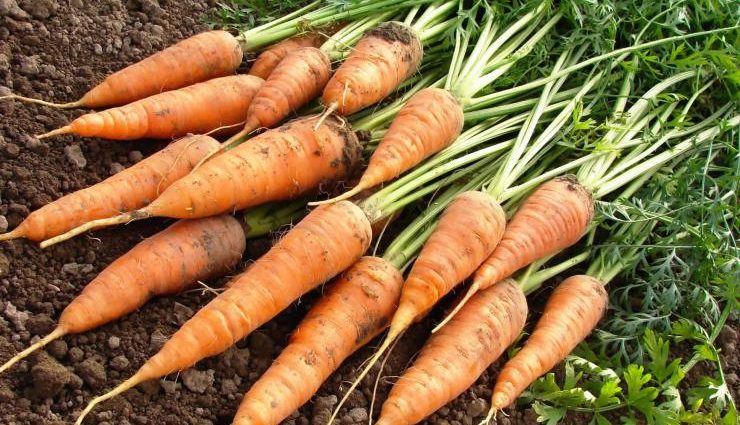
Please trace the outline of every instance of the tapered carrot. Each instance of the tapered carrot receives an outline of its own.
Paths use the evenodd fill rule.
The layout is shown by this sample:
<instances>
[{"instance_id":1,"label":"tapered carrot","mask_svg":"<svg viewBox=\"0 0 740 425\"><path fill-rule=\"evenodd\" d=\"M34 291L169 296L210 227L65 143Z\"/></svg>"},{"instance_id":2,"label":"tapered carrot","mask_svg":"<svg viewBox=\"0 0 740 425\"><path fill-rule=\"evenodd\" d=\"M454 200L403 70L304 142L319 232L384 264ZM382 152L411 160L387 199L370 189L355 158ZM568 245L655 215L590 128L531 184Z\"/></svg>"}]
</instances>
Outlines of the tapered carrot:
<instances>
[{"instance_id":1,"label":"tapered carrot","mask_svg":"<svg viewBox=\"0 0 740 425\"><path fill-rule=\"evenodd\" d=\"M289 38L273 45L261 52L249 70L249 74L267 80L273 71L282 60L290 53L304 47L313 47L318 48L327 39L324 34L316 32L310 32Z\"/></svg>"},{"instance_id":2,"label":"tapered carrot","mask_svg":"<svg viewBox=\"0 0 740 425\"><path fill-rule=\"evenodd\" d=\"M181 220L159 233L143 241L112 263L87 285L80 295L65 308L54 331L14 357L0 367L1 372L48 343L65 335L84 332L121 317L136 310L153 296L179 292L198 281L222 274L237 264L245 248L245 234L239 222L228 214L222 216L193 220Z\"/></svg>"},{"instance_id":3,"label":"tapered carrot","mask_svg":"<svg viewBox=\"0 0 740 425\"><path fill-rule=\"evenodd\" d=\"M330 200L312 203L312 205L334 202L338 200L347 199L365 190L395 178L412 168L431 155L450 145L457 137L463 128L464 118L462 107L456 98L446 90L435 88L426 88L414 95L401 109L371 157L368 166L357 185L351 190L340 196Z\"/></svg>"},{"instance_id":4,"label":"tapered carrot","mask_svg":"<svg viewBox=\"0 0 740 425\"><path fill-rule=\"evenodd\" d=\"M403 282L401 274L395 266L378 257L363 257L342 274L297 327L289 343L272 365L251 388L242 401L233 421L234 425L277 425L312 397L323 382L352 353L372 339L386 327L396 307Z\"/></svg>"},{"instance_id":5,"label":"tapered carrot","mask_svg":"<svg viewBox=\"0 0 740 425\"><path fill-rule=\"evenodd\" d=\"M523 348L510 360L506 363L498 375L492 397L491 411L485 421L486 423L494 416L495 412L511 405L520 394L533 382L560 362L582 341L592 332L606 311L608 302L608 294L599 280L587 275L576 275L566 279L555 289L545 305L543 314Z\"/></svg>"},{"instance_id":6,"label":"tapered carrot","mask_svg":"<svg viewBox=\"0 0 740 425\"><path fill-rule=\"evenodd\" d=\"M219 142L209 136L189 136L174 142L155 154L93 186L71 193L34 211L11 232L0 235L0 240L24 237L34 241L40 241L62 234L83 224L93 220L115 216L124 212L138 209L143 207L153 200L170 185L187 174L202 158L218 149Z\"/></svg>"},{"instance_id":7,"label":"tapered carrot","mask_svg":"<svg viewBox=\"0 0 740 425\"><path fill-rule=\"evenodd\" d=\"M537 260L553 254L576 243L587 230L594 213L593 200L588 190L580 184L571 175L554 179L541 185L524 201L507 225L506 230L498 246L474 274L473 281L465 296L452 312L437 327L434 331L442 327L467 301L475 292L487 288L508 277L518 270Z\"/></svg>"},{"instance_id":8,"label":"tapered carrot","mask_svg":"<svg viewBox=\"0 0 740 425\"><path fill-rule=\"evenodd\" d=\"M389 331L381 345L335 409L332 420L353 390L395 340L416 321L424 317L437 302L457 285L464 281L496 247L504 231L505 223L505 215L502 208L488 195L482 192L470 191L458 195L448 206L442 215L437 226L422 249L407 278L402 291L400 302L391 322ZM459 232L462 227L467 232Z\"/></svg>"},{"instance_id":9,"label":"tapered carrot","mask_svg":"<svg viewBox=\"0 0 740 425\"><path fill-rule=\"evenodd\" d=\"M4 98L21 100L53 107L64 108L86 107L93 108L119 106L163 92L177 89L208 80L233 74L242 61L242 49L237 39L227 32L218 30L195 35L108 76L104 81L87 92L78 101L58 104L16 95L5 96Z\"/></svg>"},{"instance_id":10,"label":"tapered carrot","mask_svg":"<svg viewBox=\"0 0 740 425\"><path fill-rule=\"evenodd\" d=\"M89 222L64 234L44 241L45 247L68 239L89 230L155 216L175 218L190 218L205 217L252 207L266 202L291 199L316 189L324 182L338 180L350 174L359 160L361 150L358 140L349 125L333 117L325 121L314 131L317 116L292 121L276 129L261 134L249 143L241 145L214 158L170 186L146 207L114 217Z\"/></svg>"},{"instance_id":11,"label":"tapered carrot","mask_svg":"<svg viewBox=\"0 0 740 425\"><path fill-rule=\"evenodd\" d=\"M370 223L361 209L348 201L316 208L284 236L262 257L255 262L243 273L232 280L226 290L199 311L174 334L171 339L130 378L108 393L94 399L81 414L76 423L81 424L83 419L97 404L125 391L144 381L157 378L191 366L199 360L222 352L279 313L302 295L344 270L358 260L369 246L372 237Z\"/></svg>"},{"instance_id":12,"label":"tapered carrot","mask_svg":"<svg viewBox=\"0 0 740 425\"><path fill-rule=\"evenodd\" d=\"M143 138L169 138L182 136L189 133L206 133L218 128L234 126L242 122L253 97L264 81L257 77L246 75L233 76L217 78L180 89L154 95L134 102L127 105L98 112L86 114L74 120L68 125L36 137L41 138L71 133L84 137L99 137L116 140L129 140Z\"/></svg>"},{"instance_id":13,"label":"tapered carrot","mask_svg":"<svg viewBox=\"0 0 740 425\"><path fill-rule=\"evenodd\" d=\"M340 115L347 116L378 102L390 94L403 81L415 73L422 59L422 45L418 35L408 26L399 22L386 22L368 32L357 44L324 88L322 101L329 109L335 109Z\"/></svg>"},{"instance_id":14,"label":"tapered carrot","mask_svg":"<svg viewBox=\"0 0 740 425\"><path fill-rule=\"evenodd\" d=\"M380 417L375 425L408 425L417 423L456 397L472 385L491 363L495 361L516 339L523 329L528 312L526 298L519 285L512 280L506 280L491 288L477 293L463 309L439 332L431 336L424 346L411 367L399 378L382 407Z\"/></svg>"}]
</instances>

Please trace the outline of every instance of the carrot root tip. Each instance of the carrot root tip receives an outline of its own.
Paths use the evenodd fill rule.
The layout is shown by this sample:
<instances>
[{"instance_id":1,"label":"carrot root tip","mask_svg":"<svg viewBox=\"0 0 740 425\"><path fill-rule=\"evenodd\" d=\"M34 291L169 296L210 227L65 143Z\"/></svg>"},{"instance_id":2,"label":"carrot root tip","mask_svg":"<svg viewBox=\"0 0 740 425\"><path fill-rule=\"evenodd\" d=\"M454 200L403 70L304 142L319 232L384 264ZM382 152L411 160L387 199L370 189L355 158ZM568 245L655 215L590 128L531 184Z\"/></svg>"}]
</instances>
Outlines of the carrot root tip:
<instances>
[{"instance_id":1,"label":"carrot root tip","mask_svg":"<svg viewBox=\"0 0 740 425\"><path fill-rule=\"evenodd\" d=\"M470 299L474 295L479 291L480 287L479 283L473 282L469 288L468 291L458 304L454 308L432 331L432 333L436 333L438 331L448 323L462 308Z\"/></svg>"},{"instance_id":2,"label":"carrot root tip","mask_svg":"<svg viewBox=\"0 0 740 425\"><path fill-rule=\"evenodd\" d=\"M308 203L308 206L318 206L326 204L332 204L341 201L346 200L356 195L367 188L360 184L359 183L356 187L336 197L326 200L311 202Z\"/></svg>"},{"instance_id":3,"label":"carrot root tip","mask_svg":"<svg viewBox=\"0 0 740 425\"><path fill-rule=\"evenodd\" d=\"M338 107L338 103L334 102L328 106L328 107L325 112L321 115L317 121L317 122L314 127L314 131L318 130L318 129L326 118L333 113L335 112Z\"/></svg>"},{"instance_id":4,"label":"carrot root tip","mask_svg":"<svg viewBox=\"0 0 740 425\"><path fill-rule=\"evenodd\" d=\"M79 226L61 235L56 236L43 241L39 244L41 248L45 248L67 240L73 238L73 237L91 230L122 224L141 219L148 218L150 215L148 211L144 210L131 211L131 212L109 218L94 220Z\"/></svg>"},{"instance_id":5,"label":"carrot root tip","mask_svg":"<svg viewBox=\"0 0 740 425\"><path fill-rule=\"evenodd\" d=\"M488 425L492 423L496 424L496 414L498 410L494 407L493 408L492 406L487 415L478 425Z\"/></svg>"},{"instance_id":6,"label":"carrot root tip","mask_svg":"<svg viewBox=\"0 0 740 425\"><path fill-rule=\"evenodd\" d=\"M35 343L31 345L10 359L0 367L0 374L7 370L15 364L46 345L50 342L67 334L67 330L61 327L58 327L50 333Z\"/></svg>"},{"instance_id":7,"label":"carrot root tip","mask_svg":"<svg viewBox=\"0 0 740 425\"><path fill-rule=\"evenodd\" d=\"M42 139L55 136L57 135L61 135L70 133L72 130L71 126L65 126L60 128L59 128L43 134L38 135L34 136L38 139Z\"/></svg>"},{"instance_id":8,"label":"carrot root tip","mask_svg":"<svg viewBox=\"0 0 740 425\"><path fill-rule=\"evenodd\" d=\"M13 94L0 97L0 100L19 100L27 103L31 103L61 109L66 109L75 108L79 107L84 106L82 100L72 102L64 103L55 103L33 98Z\"/></svg>"},{"instance_id":9,"label":"carrot root tip","mask_svg":"<svg viewBox=\"0 0 740 425\"><path fill-rule=\"evenodd\" d=\"M22 229L18 226L17 228L9 232L2 234L0 234L0 242L14 239L19 238L24 236Z\"/></svg>"},{"instance_id":10,"label":"carrot root tip","mask_svg":"<svg viewBox=\"0 0 740 425\"><path fill-rule=\"evenodd\" d=\"M75 423L75 425L82 425L84 419L97 405L114 397L132 388L145 380L141 374L138 371L136 374L120 384L112 390L104 394L93 399L80 414Z\"/></svg>"}]
</instances>

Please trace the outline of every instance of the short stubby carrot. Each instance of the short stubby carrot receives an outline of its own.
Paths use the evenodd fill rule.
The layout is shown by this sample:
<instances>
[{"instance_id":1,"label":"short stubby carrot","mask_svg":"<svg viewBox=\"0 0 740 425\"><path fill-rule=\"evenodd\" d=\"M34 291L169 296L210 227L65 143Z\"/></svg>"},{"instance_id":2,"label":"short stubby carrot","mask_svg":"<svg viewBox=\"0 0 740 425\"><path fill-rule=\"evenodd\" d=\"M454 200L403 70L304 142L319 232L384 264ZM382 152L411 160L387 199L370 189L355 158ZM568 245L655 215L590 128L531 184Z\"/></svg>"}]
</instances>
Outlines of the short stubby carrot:
<instances>
[{"instance_id":1,"label":"short stubby carrot","mask_svg":"<svg viewBox=\"0 0 740 425\"><path fill-rule=\"evenodd\" d=\"M279 42L273 45L261 52L249 70L249 74L267 80L273 71L282 60L290 53L304 47L320 47L327 38L324 34L316 32L309 32L309 33L298 35Z\"/></svg>"},{"instance_id":2,"label":"short stubby carrot","mask_svg":"<svg viewBox=\"0 0 740 425\"><path fill-rule=\"evenodd\" d=\"M504 232L505 222L505 213L498 203L488 194L477 191L462 192L452 200L440 218L439 222L422 249L409 274L403 287L398 309L394 314L390 325L390 329L383 342L374 355L351 386L335 409L333 419L349 395L395 340L416 321L424 317L435 304L456 286L463 282L495 248Z\"/></svg>"},{"instance_id":3,"label":"short stubby carrot","mask_svg":"<svg viewBox=\"0 0 740 425\"><path fill-rule=\"evenodd\" d=\"M219 142L209 136L187 136L172 143L160 151L97 184L69 194L34 211L12 231L0 236L0 240L4 240L23 237L35 241L40 241L59 235L90 221L114 216L144 207L174 182L188 174L202 158L218 149Z\"/></svg>"},{"instance_id":4,"label":"short stubby carrot","mask_svg":"<svg viewBox=\"0 0 740 425\"><path fill-rule=\"evenodd\" d=\"M523 348L517 352L515 356L505 364L498 376L492 397L492 412L508 407L533 382L560 362L581 342L592 332L606 311L608 302L608 294L599 280L587 275L576 275L566 279L555 289L546 304L543 314Z\"/></svg>"},{"instance_id":5,"label":"short stubby carrot","mask_svg":"<svg viewBox=\"0 0 740 425\"><path fill-rule=\"evenodd\" d=\"M347 116L378 102L395 90L400 83L415 73L422 59L423 51L420 39L411 28L401 22L386 22L371 30L361 39L324 88L322 99L325 106L336 109L340 115Z\"/></svg>"},{"instance_id":6,"label":"short stubby carrot","mask_svg":"<svg viewBox=\"0 0 740 425\"><path fill-rule=\"evenodd\" d=\"M196 220L181 220L155 235L141 242L102 271L63 311L56 329L44 338L16 356L0 368L0 372L55 339L68 334L85 332L135 311L153 296L177 293L199 281L223 274L237 265L245 248L245 233L239 222L229 214Z\"/></svg>"},{"instance_id":7,"label":"short stubby carrot","mask_svg":"<svg viewBox=\"0 0 740 425\"><path fill-rule=\"evenodd\" d=\"M355 168L361 157L361 148L357 138L350 126L335 117L326 120L314 131L318 117L308 117L292 121L278 128L265 132L246 143L215 157L170 186L152 202L144 208L114 217L89 222L80 229L74 229L66 234L50 239L46 244L57 243L85 231L154 216L177 218L190 218L205 217L239 210L269 202L292 199L319 188L322 183L341 179L349 175Z\"/></svg>"},{"instance_id":8,"label":"short stubby carrot","mask_svg":"<svg viewBox=\"0 0 740 425\"><path fill-rule=\"evenodd\" d=\"M163 92L177 89L208 80L233 74L242 62L243 52L238 40L226 31L216 30L195 35L110 75L102 82L87 92L78 101L60 104L14 95L8 97L48 106L64 108L84 107L97 108L123 105L135 101Z\"/></svg>"},{"instance_id":9,"label":"short stubby carrot","mask_svg":"<svg viewBox=\"0 0 740 425\"><path fill-rule=\"evenodd\" d=\"M379 257L362 257L338 278L297 327L288 344L272 365L251 388L242 401L233 421L234 425L277 425L312 397L321 385L339 366L348 356L372 339L387 326L398 302L403 279L397 268Z\"/></svg>"},{"instance_id":10,"label":"short stubby carrot","mask_svg":"<svg viewBox=\"0 0 740 425\"><path fill-rule=\"evenodd\" d=\"M499 245L474 274L472 282L465 296L452 312L443 320L442 325L453 316L476 291L490 287L505 278L510 277L513 273L537 260L553 254L576 243L588 229L594 214L593 200L589 191L572 176L563 176L549 181L539 186L520 206L508 224Z\"/></svg>"},{"instance_id":11,"label":"short stubby carrot","mask_svg":"<svg viewBox=\"0 0 740 425\"><path fill-rule=\"evenodd\" d=\"M86 114L74 120L68 125L37 137L41 138L70 133L84 137L100 137L113 140L130 140L142 138L156 138L165 139L182 136L191 133L207 133L219 128L232 128L232 133L238 130L236 126L243 121L252 99L264 81L258 77L246 75L237 75L214 79L183 88L154 95L117 108Z\"/></svg>"},{"instance_id":12,"label":"short stubby carrot","mask_svg":"<svg viewBox=\"0 0 740 425\"><path fill-rule=\"evenodd\" d=\"M527 315L527 305L526 298L519 285L515 281L508 280L476 294L464 308L447 324L440 331L429 338L412 365L397 381L383 405L376 425L407 425L416 424L456 397L470 387L519 335L523 329Z\"/></svg>"},{"instance_id":13,"label":"short stubby carrot","mask_svg":"<svg viewBox=\"0 0 740 425\"><path fill-rule=\"evenodd\" d=\"M415 94L401 109L370 158L369 163L358 184L351 190L336 198L310 204L317 205L349 198L365 190L395 178L414 167L428 157L450 145L460 133L464 124L464 117L462 107L455 97L446 90L437 88L426 88Z\"/></svg>"},{"instance_id":14,"label":"short stubby carrot","mask_svg":"<svg viewBox=\"0 0 740 425\"><path fill-rule=\"evenodd\" d=\"M361 208L347 201L315 209L287 233L263 256L257 260L245 271L230 282L228 288L199 311L174 334L169 341L130 378L108 393L93 400L78 419L78 424L95 405L116 395L144 381L157 378L191 366L199 360L222 352L272 318L301 296L349 267L361 257L371 242L371 225Z\"/></svg>"}]
</instances>

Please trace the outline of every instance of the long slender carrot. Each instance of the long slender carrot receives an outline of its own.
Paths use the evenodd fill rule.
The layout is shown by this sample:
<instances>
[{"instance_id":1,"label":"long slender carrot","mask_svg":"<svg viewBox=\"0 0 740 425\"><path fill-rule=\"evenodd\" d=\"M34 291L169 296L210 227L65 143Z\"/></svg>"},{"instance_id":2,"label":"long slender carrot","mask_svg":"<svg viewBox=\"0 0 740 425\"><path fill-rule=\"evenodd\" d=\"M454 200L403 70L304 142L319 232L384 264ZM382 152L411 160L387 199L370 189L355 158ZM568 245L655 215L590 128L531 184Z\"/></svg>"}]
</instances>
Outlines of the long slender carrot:
<instances>
[{"instance_id":1,"label":"long slender carrot","mask_svg":"<svg viewBox=\"0 0 740 425\"><path fill-rule=\"evenodd\" d=\"M70 124L37 137L41 138L70 133L85 137L99 137L116 140L129 140L147 137L164 139L182 136L189 133L206 133L217 128L235 126L242 122L253 97L264 81L260 78L248 75L238 75L218 78L183 88L154 95L117 108L86 114L74 120Z\"/></svg>"},{"instance_id":2,"label":"long slender carrot","mask_svg":"<svg viewBox=\"0 0 740 425\"><path fill-rule=\"evenodd\" d=\"M214 158L170 186L145 208L107 219L95 220L59 236L44 242L44 246L60 242L91 229L125 223L132 220L156 216L176 218L190 218L205 217L238 210L272 201L291 199L316 189L324 182L341 179L349 174L359 160L361 148L356 136L349 125L336 118L325 120L315 132L316 116L292 121L276 129L263 133L246 144L241 145Z\"/></svg>"},{"instance_id":3,"label":"long slender carrot","mask_svg":"<svg viewBox=\"0 0 740 425\"><path fill-rule=\"evenodd\" d=\"M404 80L415 73L423 56L422 45L418 35L408 26L399 22L386 22L368 32L358 43L324 88L322 99L324 105L344 116L352 114L385 98Z\"/></svg>"},{"instance_id":4,"label":"long slender carrot","mask_svg":"<svg viewBox=\"0 0 740 425\"><path fill-rule=\"evenodd\" d=\"M506 280L497 285L476 294L470 301L445 327L429 338L411 367L399 378L382 407L380 417L375 425L408 425L417 423L456 397L472 385L488 366L500 356L506 348L514 342L523 329L528 314L526 298L517 282Z\"/></svg>"},{"instance_id":5,"label":"long slender carrot","mask_svg":"<svg viewBox=\"0 0 740 425\"><path fill-rule=\"evenodd\" d=\"M447 90L436 88L426 88L415 94L401 109L371 157L368 166L357 185L351 190L336 198L310 204L315 205L347 199L365 190L395 178L407 171L431 155L450 145L461 132L464 122L463 110L457 99Z\"/></svg>"},{"instance_id":6,"label":"long slender carrot","mask_svg":"<svg viewBox=\"0 0 740 425\"><path fill-rule=\"evenodd\" d=\"M282 60L290 53L304 47L313 47L318 48L328 38L324 34L317 32L311 32L299 35L279 42L262 51L250 68L249 74L267 80L273 71Z\"/></svg>"},{"instance_id":7,"label":"long slender carrot","mask_svg":"<svg viewBox=\"0 0 740 425\"><path fill-rule=\"evenodd\" d=\"M371 224L361 209L350 202L345 201L315 209L284 236L262 257L229 283L227 289L198 312L175 333L170 340L131 377L109 392L92 400L75 423L79 425L87 414L98 404L144 381L157 378L191 366L201 359L220 353L273 317L302 295L344 270L358 260L369 246L371 239Z\"/></svg>"},{"instance_id":8,"label":"long slender carrot","mask_svg":"<svg viewBox=\"0 0 740 425\"><path fill-rule=\"evenodd\" d=\"M391 322L389 331L381 345L335 409L330 424L353 390L390 346L412 323L421 319L442 297L467 278L495 248L504 232L505 222L505 215L502 208L486 193L475 191L468 191L456 196L444 211L437 226L422 249L407 278L402 291L400 302ZM467 232L459 232L462 227Z\"/></svg>"},{"instance_id":9,"label":"long slender carrot","mask_svg":"<svg viewBox=\"0 0 740 425\"><path fill-rule=\"evenodd\" d=\"M41 100L15 95L4 97L48 106L62 108L88 107L93 108L119 106L163 92L177 89L208 80L233 74L242 61L242 49L237 39L228 32L217 30L197 34L110 75L101 83L94 87L75 102L57 104Z\"/></svg>"},{"instance_id":10,"label":"long slender carrot","mask_svg":"<svg viewBox=\"0 0 740 425\"><path fill-rule=\"evenodd\" d=\"M508 277L518 270L539 259L555 253L576 243L586 231L593 217L594 207L591 195L587 189L570 176L556 178L541 185L524 201L507 225L506 230L498 246L474 274L473 280L464 298L435 330L441 328L467 301L475 292L487 288Z\"/></svg>"},{"instance_id":11,"label":"long slender carrot","mask_svg":"<svg viewBox=\"0 0 740 425\"><path fill-rule=\"evenodd\" d=\"M505 364L499 374L493 391L491 409L486 422L494 416L495 412L511 405L520 394L533 382L560 362L582 341L592 332L606 311L608 302L608 294L599 280L587 275L575 275L564 280L553 292L546 304L543 314L523 348Z\"/></svg>"},{"instance_id":12,"label":"long slender carrot","mask_svg":"<svg viewBox=\"0 0 740 425\"><path fill-rule=\"evenodd\" d=\"M52 341L68 334L85 332L135 311L153 296L176 293L199 281L222 274L237 264L245 248L245 234L239 222L229 214L196 220L181 220L159 233L139 243L135 247L112 263L87 285L80 295L65 308L54 331L12 358L0 367L0 373L20 360Z\"/></svg>"},{"instance_id":13,"label":"long slender carrot","mask_svg":"<svg viewBox=\"0 0 740 425\"><path fill-rule=\"evenodd\" d=\"M218 149L219 142L209 136L188 136L174 142L155 154L93 186L74 192L44 206L33 212L11 232L0 235L0 241L16 238L24 237L34 241L41 241L64 233L76 227L93 220L115 216L124 212L141 208L153 200L163 191L173 183L190 172L202 158Z\"/></svg>"},{"instance_id":14,"label":"long slender carrot","mask_svg":"<svg viewBox=\"0 0 740 425\"><path fill-rule=\"evenodd\" d=\"M396 307L403 282L401 274L395 266L378 257L363 257L346 271L332 285L330 289L310 311L296 329L289 343L272 365L254 385L244 397L233 421L234 425L277 425L312 397L323 382L348 356L371 340L387 326Z\"/></svg>"}]
</instances>

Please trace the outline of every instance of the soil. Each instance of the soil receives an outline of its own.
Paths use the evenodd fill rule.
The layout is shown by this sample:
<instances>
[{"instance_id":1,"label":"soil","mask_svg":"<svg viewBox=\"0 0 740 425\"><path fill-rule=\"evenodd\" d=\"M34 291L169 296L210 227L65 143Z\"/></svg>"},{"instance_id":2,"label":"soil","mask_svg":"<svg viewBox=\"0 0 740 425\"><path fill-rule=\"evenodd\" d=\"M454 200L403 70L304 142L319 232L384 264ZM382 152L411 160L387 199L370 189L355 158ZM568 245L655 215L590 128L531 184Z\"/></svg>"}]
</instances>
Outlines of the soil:
<instances>
[{"instance_id":1,"label":"soil","mask_svg":"<svg viewBox=\"0 0 740 425\"><path fill-rule=\"evenodd\" d=\"M104 76L186 37L206 29L199 18L216 5L212 0L111 0L87 2L80 0L0 0L0 95L12 92L61 102L77 99ZM84 334L65 337L0 376L0 424L71 424L89 400L132 374L195 311L213 297L213 292L205 289L153 300L134 314ZM115 142L62 136L40 141L30 136L62 125L81 113L0 100L0 232L14 227L31 211L67 193L95 183L163 147L163 141ZM70 241L43 251L25 240L0 243L0 360L5 360L50 331L63 308L102 269L142 239L166 227L166 220L146 220ZM85 422L91 424L229 424L242 396L284 346L291 330L316 298L316 293L310 294L224 354L199 362L195 367L159 381L146 383L98 407ZM325 384L315 397L284 423L298 425L321 424L362 363L371 353L376 341L350 358ZM469 425L478 422L487 410L497 362L469 390L424 422L437 425ZM442 312L438 311L408 332L387 361L379 388L375 414L394 380L412 359ZM366 422L372 394L372 379L367 379L340 415L342 425ZM509 410L498 421L500 425L537 423L533 410ZM270 247L271 237L249 242L244 264L265 252ZM733 351L738 339L731 329L720 338ZM737 359L729 370L737 384ZM568 423L586 423L584 418L572 418ZM207 283L216 288L228 279Z\"/></svg>"}]
</instances>

